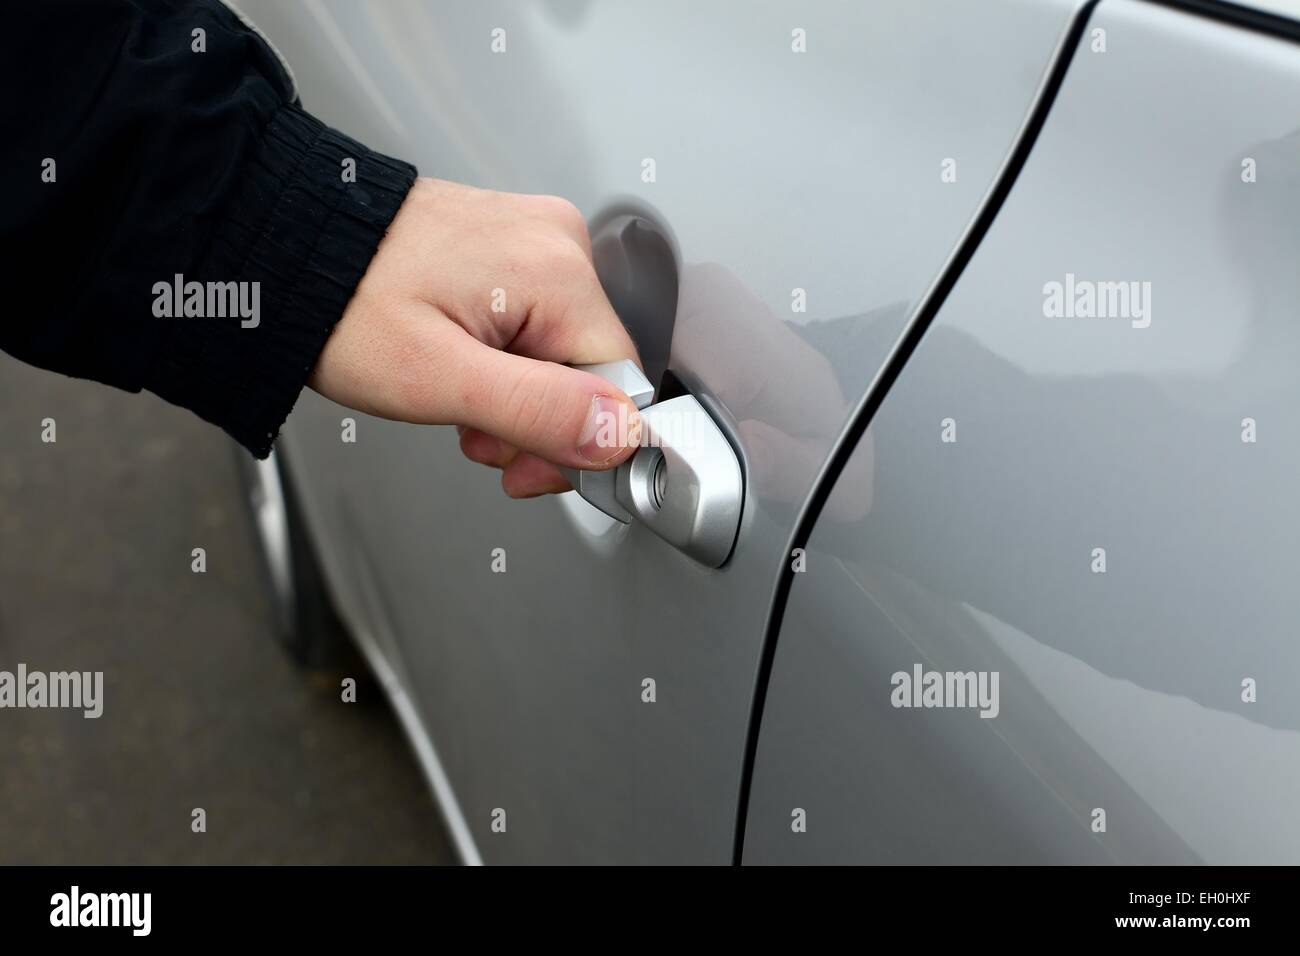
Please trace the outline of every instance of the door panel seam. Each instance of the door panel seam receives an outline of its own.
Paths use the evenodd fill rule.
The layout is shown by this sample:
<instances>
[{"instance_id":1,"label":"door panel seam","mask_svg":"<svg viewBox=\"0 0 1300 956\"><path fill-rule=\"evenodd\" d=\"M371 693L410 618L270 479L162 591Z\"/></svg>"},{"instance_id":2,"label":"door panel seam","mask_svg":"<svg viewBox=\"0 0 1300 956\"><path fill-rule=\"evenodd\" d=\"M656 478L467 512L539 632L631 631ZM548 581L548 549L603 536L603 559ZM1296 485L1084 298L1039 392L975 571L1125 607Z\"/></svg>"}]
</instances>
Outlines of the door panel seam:
<instances>
[{"instance_id":1,"label":"door panel seam","mask_svg":"<svg viewBox=\"0 0 1300 956\"><path fill-rule=\"evenodd\" d=\"M1027 117L984 200L910 322L868 388L818 476L797 521L785 553L787 557L795 548L806 548L812 532L838 478L877 411L994 222L1035 145L1060 90L1098 0L1088 0L1073 15L1030 106ZM791 561L782 560L762 644L747 729L733 840L732 865L740 865L742 861L747 815L762 718L778 637L795 574Z\"/></svg>"}]
</instances>

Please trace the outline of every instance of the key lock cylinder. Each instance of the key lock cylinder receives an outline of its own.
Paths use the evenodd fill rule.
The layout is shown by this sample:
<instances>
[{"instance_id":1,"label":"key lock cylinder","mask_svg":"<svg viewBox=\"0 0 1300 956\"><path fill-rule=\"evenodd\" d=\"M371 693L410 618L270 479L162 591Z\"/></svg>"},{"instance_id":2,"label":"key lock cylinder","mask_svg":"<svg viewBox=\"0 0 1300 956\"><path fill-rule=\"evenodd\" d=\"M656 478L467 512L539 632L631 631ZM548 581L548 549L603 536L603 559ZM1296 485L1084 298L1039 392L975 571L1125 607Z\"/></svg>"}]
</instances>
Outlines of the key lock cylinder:
<instances>
[{"instance_id":1,"label":"key lock cylinder","mask_svg":"<svg viewBox=\"0 0 1300 956\"><path fill-rule=\"evenodd\" d=\"M603 471L562 469L579 495L608 516L624 524L637 522L694 559L710 567L720 567L729 556L738 532L743 496L743 475L736 453L712 417L694 396L684 395L654 404L654 388L633 360L624 361L576 367L610 381L630 397L639 409L642 420L641 447L618 467Z\"/></svg>"}]
</instances>

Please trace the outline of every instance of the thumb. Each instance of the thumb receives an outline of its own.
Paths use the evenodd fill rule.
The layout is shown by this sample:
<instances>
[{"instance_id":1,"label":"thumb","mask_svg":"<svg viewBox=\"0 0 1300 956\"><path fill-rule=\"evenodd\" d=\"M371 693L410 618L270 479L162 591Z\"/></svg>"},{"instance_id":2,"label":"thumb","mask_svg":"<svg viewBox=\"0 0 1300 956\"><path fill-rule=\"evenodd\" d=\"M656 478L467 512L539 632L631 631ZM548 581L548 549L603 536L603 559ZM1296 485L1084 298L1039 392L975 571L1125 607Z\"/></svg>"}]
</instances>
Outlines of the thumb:
<instances>
[{"instance_id":1,"label":"thumb","mask_svg":"<svg viewBox=\"0 0 1300 956\"><path fill-rule=\"evenodd\" d=\"M473 427L557 465L594 470L613 467L627 458L640 442L641 420L638 410L625 393L599 376L566 366L500 351L467 336L461 341L459 361L452 361L453 379L447 391L459 406L444 410L447 420Z\"/></svg>"}]
</instances>

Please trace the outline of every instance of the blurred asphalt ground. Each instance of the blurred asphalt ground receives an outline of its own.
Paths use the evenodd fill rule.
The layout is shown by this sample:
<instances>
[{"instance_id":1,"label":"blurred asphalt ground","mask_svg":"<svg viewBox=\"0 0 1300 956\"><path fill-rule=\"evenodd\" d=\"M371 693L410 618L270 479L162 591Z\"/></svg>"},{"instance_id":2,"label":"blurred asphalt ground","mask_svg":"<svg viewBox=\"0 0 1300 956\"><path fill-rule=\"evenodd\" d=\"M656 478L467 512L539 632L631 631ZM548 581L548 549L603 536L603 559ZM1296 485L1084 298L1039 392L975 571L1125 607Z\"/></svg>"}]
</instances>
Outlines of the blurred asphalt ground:
<instances>
[{"instance_id":1,"label":"blurred asphalt ground","mask_svg":"<svg viewBox=\"0 0 1300 956\"><path fill-rule=\"evenodd\" d=\"M0 354L0 669L104 671L104 715L86 720L79 711L0 709L0 863L78 864L237 863L447 863L455 861L429 793L390 710L363 681L359 703L344 704L336 681L297 672L274 641L270 603L241 493L232 442L216 429L148 394L133 395L28 367ZM193 547L207 548L207 573L191 572ZM207 811L207 833L191 833L191 810ZM57 443L41 442L41 420L56 419Z\"/></svg>"}]
</instances>

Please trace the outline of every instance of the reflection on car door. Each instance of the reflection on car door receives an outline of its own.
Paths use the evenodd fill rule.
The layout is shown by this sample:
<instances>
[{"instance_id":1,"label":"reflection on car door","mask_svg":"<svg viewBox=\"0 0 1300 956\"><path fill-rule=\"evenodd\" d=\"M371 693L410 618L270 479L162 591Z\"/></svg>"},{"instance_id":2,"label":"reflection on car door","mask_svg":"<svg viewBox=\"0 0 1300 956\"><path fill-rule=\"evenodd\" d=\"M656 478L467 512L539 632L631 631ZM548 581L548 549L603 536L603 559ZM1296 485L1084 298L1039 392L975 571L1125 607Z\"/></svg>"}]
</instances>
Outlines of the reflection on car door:
<instances>
[{"instance_id":1,"label":"reflection on car door","mask_svg":"<svg viewBox=\"0 0 1300 956\"><path fill-rule=\"evenodd\" d=\"M1300 86L1300 45L1259 31L1135 0L1104 0L1096 9L1036 145L993 226L879 410L814 533L785 611L761 724L743 862L1268 864L1300 861L1300 705L1291 690L1300 680L1300 646L1290 638L1300 614L1294 559L1300 524L1294 477L1300 473L1300 325L1295 321L1300 240L1300 141L1294 93ZM875 497L868 515L838 517L836 499L855 497L860 474L869 474ZM993 701L952 694L966 674L997 690ZM793 810L803 813L803 831L791 830Z\"/></svg>"},{"instance_id":2,"label":"reflection on car door","mask_svg":"<svg viewBox=\"0 0 1300 956\"><path fill-rule=\"evenodd\" d=\"M671 370L729 429L743 459L747 496L735 554L722 570L705 569L642 528L613 525L575 497L519 502L504 500L493 476L459 457L454 432L360 419L355 445L339 442L340 408L307 395L284 436L339 601L351 618L392 633L405 685L416 701L483 857L490 861L730 861L742 763L757 665L772 592L796 517L834 442L926 290L939 274L1004 163L1079 4L948 0L826 3L699 4L682 1L649 5L576 3L318 3L306 17L269 2L246 4L293 63L306 106L375 147L416 161L424 173L498 189L565 194L597 225L629 209L671 244L678 300L671 316L625 302L623 315L639 340L671 340ZM869 509L872 489L864 482L840 502L849 517ZM674 321L668 335L645 322Z\"/></svg>"}]
</instances>

